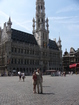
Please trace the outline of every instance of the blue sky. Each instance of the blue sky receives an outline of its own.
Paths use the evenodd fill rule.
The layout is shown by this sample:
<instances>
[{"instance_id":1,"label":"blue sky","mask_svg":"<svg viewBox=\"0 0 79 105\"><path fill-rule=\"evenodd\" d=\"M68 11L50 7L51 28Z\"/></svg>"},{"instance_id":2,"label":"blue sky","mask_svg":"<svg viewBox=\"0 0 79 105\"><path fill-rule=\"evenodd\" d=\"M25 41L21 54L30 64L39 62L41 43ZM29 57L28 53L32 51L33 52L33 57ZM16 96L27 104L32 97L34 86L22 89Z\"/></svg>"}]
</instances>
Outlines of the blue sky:
<instances>
[{"instance_id":1,"label":"blue sky","mask_svg":"<svg viewBox=\"0 0 79 105\"><path fill-rule=\"evenodd\" d=\"M63 52L64 52L66 48L69 53L71 47L73 47L76 51L79 47L79 43L78 45L79 39L79 0L45 0L45 7L46 19L48 16L49 22L49 29L50 33L49 34L49 38L53 40L56 38L56 41L58 41L60 35L60 37L62 42L61 41L62 45L62 48ZM31 33L32 33L32 21L33 17L35 18L36 7L35 3L36 5L36 0L15 0L17 1L11 0L0 0L0 25L3 29L3 26L4 22L7 22L9 17L11 17L12 23L12 28L26 32Z\"/></svg>"}]
</instances>

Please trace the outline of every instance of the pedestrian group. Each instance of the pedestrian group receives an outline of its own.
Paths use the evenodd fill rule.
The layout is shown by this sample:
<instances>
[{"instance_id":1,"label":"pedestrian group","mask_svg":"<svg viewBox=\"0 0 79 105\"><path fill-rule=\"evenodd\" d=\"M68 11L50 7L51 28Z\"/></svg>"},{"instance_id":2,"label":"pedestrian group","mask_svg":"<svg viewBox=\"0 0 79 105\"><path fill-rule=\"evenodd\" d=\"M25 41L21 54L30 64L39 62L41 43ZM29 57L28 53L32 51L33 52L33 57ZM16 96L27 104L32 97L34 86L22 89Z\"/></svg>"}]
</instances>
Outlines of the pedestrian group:
<instances>
[{"instance_id":1,"label":"pedestrian group","mask_svg":"<svg viewBox=\"0 0 79 105\"><path fill-rule=\"evenodd\" d=\"M33 93L35 93L42 94L43 92L42 84L43 80L42 73L40 70L41 69L38 69L34 71L32 76L33 82ZM25 73L21 73L20 70L18 73L19 77L19 80L20 82L22 77L24 83L25 78ZM37 92L35 91L37 90ZM37 86L37 89L36 88Z\"/></svg>"},{"instance_id":2,"label":"pedestrian group","mask_svg":"<svg viewBox=\"0 0 79 105\"><path fill-rule=\"evenodd\" d=\"M20 70L18 73L19 77L19 80L20 82L22 77L24 83L25 78L25 73L21 73Z\"/></svg>"},{"instance_id":3,"label":"pedestrian group","mask_svg":"<svg viewBox=\"0 0 79 105\"><path fill-rule=\"evenodd\" d=\"M43 92L42 84L43 80L42 73L38 68L36 72L35 70L32 77L33 79L33 93L36 93L36 85L37 87L37 93L40 94L38 93L42 94Z\"/></svg>"}]
</instances>

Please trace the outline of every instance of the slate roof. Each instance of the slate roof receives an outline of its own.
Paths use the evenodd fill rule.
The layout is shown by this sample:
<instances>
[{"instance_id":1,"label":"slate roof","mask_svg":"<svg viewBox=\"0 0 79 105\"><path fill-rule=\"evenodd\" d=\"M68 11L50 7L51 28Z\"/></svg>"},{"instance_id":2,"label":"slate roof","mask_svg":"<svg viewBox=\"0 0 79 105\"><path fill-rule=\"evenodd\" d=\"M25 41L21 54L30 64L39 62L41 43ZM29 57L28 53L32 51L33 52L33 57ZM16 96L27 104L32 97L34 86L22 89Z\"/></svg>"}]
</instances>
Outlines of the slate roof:
<instances>
[{"instance_id":1,"label":"slate roof","mask_svg":"<svg viewBox=\"0 0 79 105\"><path fill-rule=\"evenodd\" d=\"M12 32L12 37L11 35L12 40L17 41L24 42L30 44L38 45L36 40L34 36L34 35L24 32L18 30L12 29L11 28ZM49 45L48 45L50 49L57 50L59 50L57 45L55 41L49 39Z\"/></svg>"},{"instance_id":2,"label":"slate roof","mask_svg":"<svg viewBox=\"0 0 79 105\"><path fill-rule=\"evenodd\" d=\"M59 50L59 49L55 41L49 39L49 48L55 50Z\"/></svg>"},{"instance_id":3,"label":"slate roof","mask_svg":"<svg viewBox=\"0 0 79 105\"><path fill-rule=\"evenodd\" d=\"M76 51L76 53L79 53L79 47Z\"/></svg>"},{"instance_id":4,"label":"slate roof","mask_svg":"<svg viewBox=\"0 0 79 105\"><path fill-rule=\"evenodd\" d=\"M16 41L25 42L25 43L37 45L37 43L33 35L28 33L23 32L18 30L12 29L12 34L11 38Z\"/></svg>"}]
</instances>

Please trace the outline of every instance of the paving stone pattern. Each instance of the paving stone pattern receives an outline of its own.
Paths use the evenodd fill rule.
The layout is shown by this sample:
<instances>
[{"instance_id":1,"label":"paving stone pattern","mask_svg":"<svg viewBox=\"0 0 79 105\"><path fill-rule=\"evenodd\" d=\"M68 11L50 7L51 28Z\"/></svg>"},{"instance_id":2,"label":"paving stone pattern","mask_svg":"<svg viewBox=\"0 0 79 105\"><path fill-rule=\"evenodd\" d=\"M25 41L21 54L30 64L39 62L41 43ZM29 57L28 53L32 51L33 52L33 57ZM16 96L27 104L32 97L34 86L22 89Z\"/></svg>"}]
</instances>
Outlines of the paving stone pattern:
<instances>
[{"instance_id":1,"label":"paving stone pattern","mask_svg":"<svg viewBox=\"0 0 79 105\"><path fill-rule=\"evenodd\" d=\"M24 83L22 80L19 82L19 78L17 77L0 77L0 105L79 105L79 75L68 75L65 77L55 77L47 76L43 76L43 94L33 94L33 93L32 76L26 76L25 81Z\"/></svg>"}]
</instances>

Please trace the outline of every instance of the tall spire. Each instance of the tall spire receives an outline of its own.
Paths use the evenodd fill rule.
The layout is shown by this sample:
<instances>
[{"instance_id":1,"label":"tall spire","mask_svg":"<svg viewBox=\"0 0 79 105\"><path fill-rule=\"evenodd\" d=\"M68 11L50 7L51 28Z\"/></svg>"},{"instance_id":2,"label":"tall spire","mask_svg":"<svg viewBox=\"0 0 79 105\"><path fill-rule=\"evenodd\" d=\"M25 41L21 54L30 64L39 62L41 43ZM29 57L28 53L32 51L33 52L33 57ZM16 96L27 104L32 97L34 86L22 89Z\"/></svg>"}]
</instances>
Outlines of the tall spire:
<instances>
[{"instance_id":1,"label":"tall spire","mask_svg":"<svg viewBox=\"0 0 79 105\"><path fill-rule=\"evenodd\" d=\"M33 19L33 35L34 35L37 42L41 49L42 48L48 48L48 46L47 46L49 43L49 31L48 27L49 29L48 18L45 20L45 4L44 0L36 0L36 19Z\"/></svg>"},{"instance_id":2,"label":"tall spire","mask_svg":"<svg viewBox=\"0 0 79 105\"><path fill-rule=\"evenodd\" d=\"M45 5L44 0L37 0L36 3L36 30L43 29L45 29Z\"/></svg>"},{"instance_id":3,"label":"tall spire","mask_svg":"<svg viewBox=\"0 0 79 105\"><path fill-rule=\"evenodd\" d=\"M61 40L59 36L58 45L60 51L62 47L61 43Z\"/></svg>"},{"instance_id":4,"label":"tall spire","mask_svg":"<svg viewBox=\"0 0 79 105\"><path fill-rule=\"evenodd\" d=\"M36 31L43 30L47 30L49 33L48 28L49 27L48 22L48 17L45 21L45 4L44 0L36 0L36 19L35 23L33 18L33 30L35 27ZM46 27L47 29L45 29ZM34 33L34 30L33 31Z\"/></svg>"},{"instance_id":5,"label":"tall spire","mask_svg":"<svg viewBox=\"0 0 79 105\"><path fill-rule=\"evenodd\" d=\"M11 31L11 26L12 24L10 16L9 19L7 23L7 32Z\"/></svg>"},{"instance_id":6,"label":"tall spire","mask_svg":"<svg viewBox=\"0 0 79 105\"><path fill-rule=\"evenodd\" d=\"M32 31L33 35L35 31L35 19L33 17L33 33Z\"/></svg>"},{"instance_id":7,"label":"tall spire","mask_svg":"<svg viewBox=\"0 0 79 105\"><path fill-rule=\"evenodd\" d=\"M11 18L9 16L9 19L7 23L7 25L12 25Z\"/></svg>"}]
</instances>

